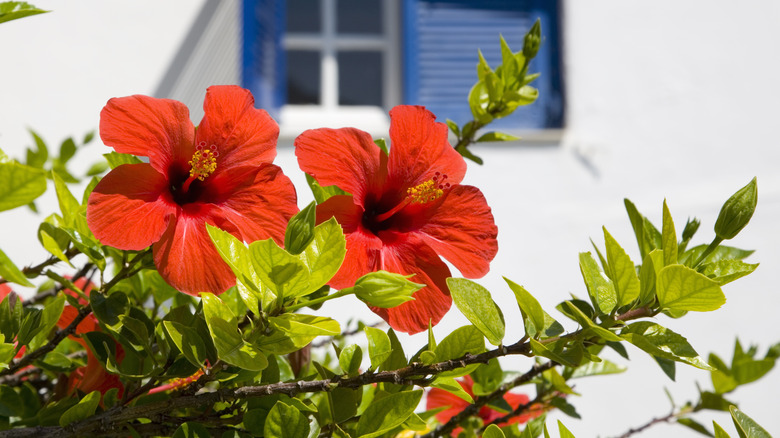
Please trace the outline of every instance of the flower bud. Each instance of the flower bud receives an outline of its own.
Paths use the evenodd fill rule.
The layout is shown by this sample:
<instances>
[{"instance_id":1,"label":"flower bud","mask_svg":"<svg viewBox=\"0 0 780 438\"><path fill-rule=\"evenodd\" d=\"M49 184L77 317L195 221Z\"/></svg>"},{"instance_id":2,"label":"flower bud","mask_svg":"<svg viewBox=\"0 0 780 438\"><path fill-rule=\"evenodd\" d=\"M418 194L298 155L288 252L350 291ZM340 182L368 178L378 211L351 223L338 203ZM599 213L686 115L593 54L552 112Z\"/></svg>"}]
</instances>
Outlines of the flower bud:
<instances>
[{"instance_id":1,"label":"flower bud","mask_svg":"<svg viewBox=\"0 0 780 438\"><path fill-rule=\"evenodd\" d=\"M361 300L372 306L384 308L390 308L395 307L407 301L413 300L412 294L426 285L418 284L408 280L412 275L406 276L381 270L364 275L357 280L353 289L356 296Z\"/></svg>"},{"instance_id":2,"label":"flower bud","mask_svg":"<svg viewBox=\"0 0 780 438\"><path fill-rule=\"evenodd\" d=\"M751 218L755 210L757 203L757 179L754 177L752 181L744 187L739 190L725 202L720 212L714 228L714 230L718 238L725 240L735 237L747 224Z\"/></svg>"},{"instance_id":3,"label":"flower bud","mask_svg":"<svg viewBox=\"0 0 780 438\"><path fill-rule=\"evenodd\" d=\"M541 42L541 37L540 20L537 19L532 27L525 36L524 38L523 55L528 59L535 57L539 49Z\"/></svg>"}]
</instances>

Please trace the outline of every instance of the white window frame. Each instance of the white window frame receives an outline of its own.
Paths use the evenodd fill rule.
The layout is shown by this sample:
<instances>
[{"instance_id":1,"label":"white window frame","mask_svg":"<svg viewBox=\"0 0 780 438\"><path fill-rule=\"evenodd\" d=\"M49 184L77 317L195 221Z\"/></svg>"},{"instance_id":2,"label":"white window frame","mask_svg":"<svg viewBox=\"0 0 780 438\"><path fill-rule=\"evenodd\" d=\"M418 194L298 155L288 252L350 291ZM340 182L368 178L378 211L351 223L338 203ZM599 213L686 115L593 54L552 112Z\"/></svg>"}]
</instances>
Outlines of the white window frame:
<instances>
[{"instance_id":1,"label":"white window frame","mask_svg":"<svg viewBox=\"0 0 780 438\"><path fill-rule=\"evenodd\" d=\"M312 126L312 122L316 121L316 126L337 128L347 126L352 126L369 132L377 136L386 136L389 125L388 110L399 103L401 98L400 37L400 19L399 2L392 0L381 0L383 33L379 34L357 34L337 33L336 0L319 0L321 15L321 33L285 32L282 42L284 50L306 50L319 52L321 69L320 82L320 104L298 105L289 104L282 106L280 114L280 135L284 137L293 137ZM382 100L383 106L344 106L338 104L339 94L337 52L363 50L376 51L382 55Z\"/></svg>"}]
</instances>

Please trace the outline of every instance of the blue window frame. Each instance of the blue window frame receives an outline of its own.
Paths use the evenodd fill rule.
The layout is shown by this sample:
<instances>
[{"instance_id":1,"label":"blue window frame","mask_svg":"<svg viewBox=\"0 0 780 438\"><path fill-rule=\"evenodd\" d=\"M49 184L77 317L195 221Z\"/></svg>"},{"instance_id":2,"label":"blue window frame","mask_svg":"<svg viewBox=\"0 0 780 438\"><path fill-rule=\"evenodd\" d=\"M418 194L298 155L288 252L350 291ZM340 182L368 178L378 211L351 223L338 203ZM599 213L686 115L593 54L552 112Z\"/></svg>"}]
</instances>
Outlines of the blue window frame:
<instances>
[{"instance_id":1,"label":"blue window frame","mask_svg":"<svg viewBox=\"0 0 780 438\"><path fill-rule=\"evenodd\" d=\"M537 56L531 65L531 72L540 72L541 76L534 84L540 91L540 99L532 105L519 108L513 115L497 121L490 126L501 129L547 129L562 128L564 121L564 98L561 68L560 31L560 6L558 0L404 0L399 3L401 9L401 83L403 103L424 105L442 119L449 118L461 124L471 119L466 97L476 78L477 49L481 49L487 61L494 67L500 62L499 32L515 51L521 50L524 35L536 18L540 18L543 32L543 43ZM274 113L286 104L287 84L286 60L283 46L286 18L286 2L282 0L243 0L243 50L242 83L254 93L259 105Z\"/></svg>"}]
</instances>

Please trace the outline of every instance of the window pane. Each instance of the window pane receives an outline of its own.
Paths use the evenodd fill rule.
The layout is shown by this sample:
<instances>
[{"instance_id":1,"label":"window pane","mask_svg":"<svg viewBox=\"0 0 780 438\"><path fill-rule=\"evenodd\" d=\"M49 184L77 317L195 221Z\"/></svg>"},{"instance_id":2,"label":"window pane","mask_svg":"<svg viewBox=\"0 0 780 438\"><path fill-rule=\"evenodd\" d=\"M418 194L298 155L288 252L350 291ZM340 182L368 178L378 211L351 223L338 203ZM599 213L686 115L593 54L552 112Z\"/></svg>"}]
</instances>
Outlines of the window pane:
<instances>
[{"instance_id":1,"label":"window pane","mask_svg":"<svg viewBox=\"0 0 780 438\"><path fill-rule=\"evenodd\" d=\"M339 52L337 56L339 75L339 105L363 105L382 106L382 56L380 52L370 51L351 51L347 52Z\"/></svg>"},{"instance_id":2,"label":"window pane","mask_svg":"<svg viewBox=\"0 0 780 438\"><path fill-rule=\"evenodd\" d=\"M287 104L319 104L320 100L320 54L316 51L303 51L291 50L287 52Z\"/></svg>"},{"instance_id":3,"label":"window pane","mask_svg":"<svg viewBox=\"0 0 780 438\"><path fill-rule=\"evenodd\" d=\"M382 34L381 0L337 0L337 33L346 33Z\"/></svg>"},{"instance_id":4,"label":"window pane","mask_svg":"<svg viewBox=\"0 0 780 438\"><path fill-rule=\"evenodd\" d=\"M321 21L320 0L287 0L287 32L313 32L317 33L321 32Z\"/></svg>"}]
</instances>

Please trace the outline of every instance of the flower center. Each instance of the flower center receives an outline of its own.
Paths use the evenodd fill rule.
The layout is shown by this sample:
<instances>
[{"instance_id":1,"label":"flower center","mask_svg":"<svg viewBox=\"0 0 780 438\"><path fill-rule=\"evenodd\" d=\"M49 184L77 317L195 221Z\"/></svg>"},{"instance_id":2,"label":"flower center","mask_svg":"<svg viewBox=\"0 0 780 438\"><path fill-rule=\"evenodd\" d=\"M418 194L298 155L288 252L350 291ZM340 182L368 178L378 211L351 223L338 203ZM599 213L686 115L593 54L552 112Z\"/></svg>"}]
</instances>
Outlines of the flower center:
<instances>
[{"instance_id":1,"label":"flower center","mask_svg":"<svg viewBox=\"0 0 780 438\"><path fill-rule=\"evenodd\" d=\"M184 183L182 187L183 193L187 192L191 183L196 179L202 181L213 173L217 166L216 158L219 156L216 145L207 146L206 142L201 142L196 146L196 150L188 164L190 164L191 168L189 172L189 177Z\"/></svg>"},{"instance_id":2,"label":"flower center","mask_svg":"<svg viewBox=\"0 0 780 438\"><path fill-rule=\"evenodd\" d=\"M386 212L378 215L374 218L376 222L382 222L388 219L408 205L415 204L424 204L432 202L440 198L444 194L444 190L450 188L450 183L446 182L447 175L439 172L435 172L434 176L429 180L415 186L407 189L407 193L403 200Z\"/></svg>"}]
</instances>

